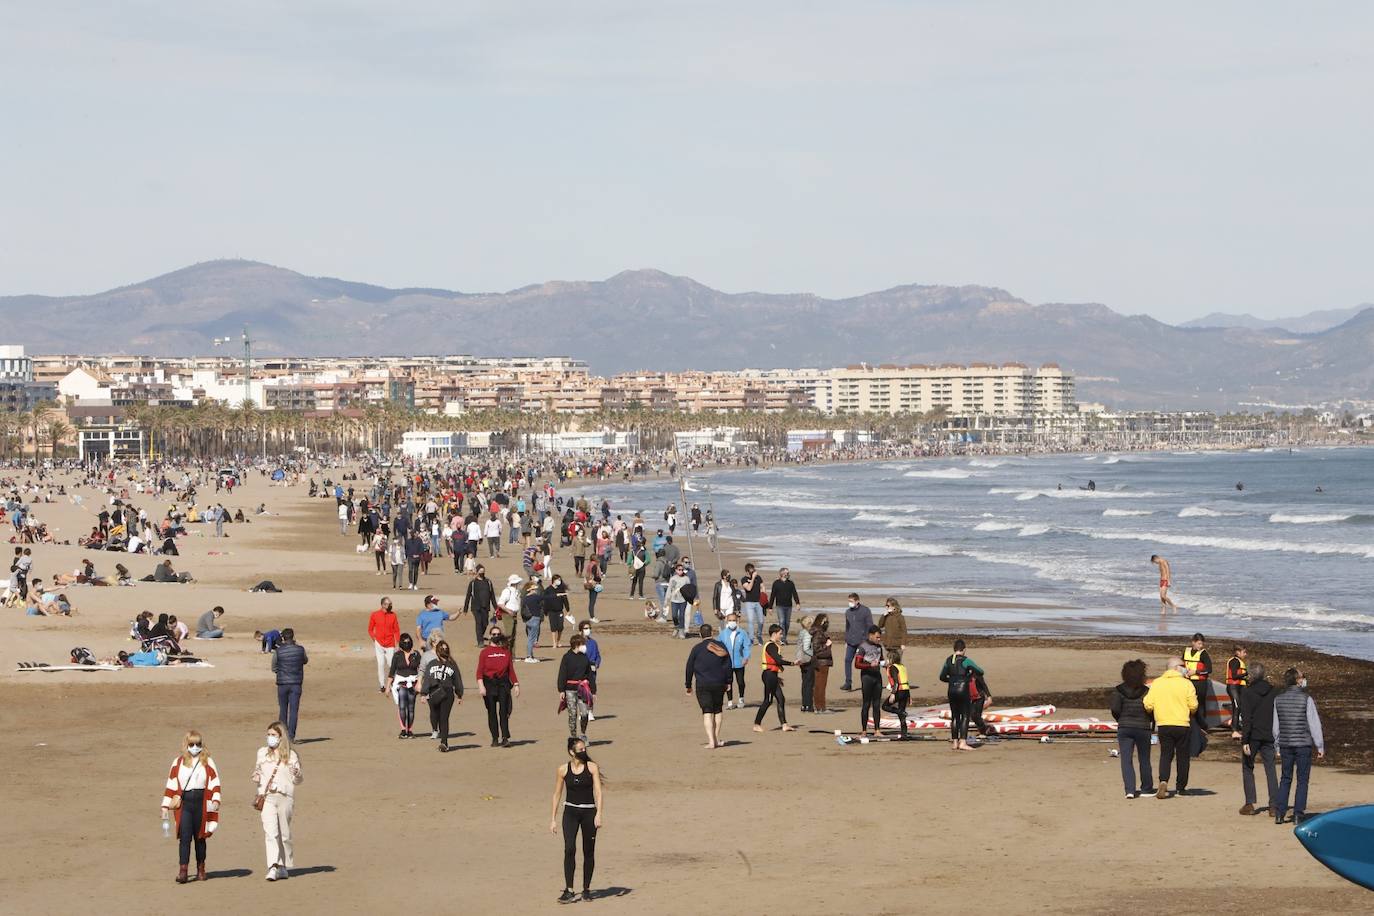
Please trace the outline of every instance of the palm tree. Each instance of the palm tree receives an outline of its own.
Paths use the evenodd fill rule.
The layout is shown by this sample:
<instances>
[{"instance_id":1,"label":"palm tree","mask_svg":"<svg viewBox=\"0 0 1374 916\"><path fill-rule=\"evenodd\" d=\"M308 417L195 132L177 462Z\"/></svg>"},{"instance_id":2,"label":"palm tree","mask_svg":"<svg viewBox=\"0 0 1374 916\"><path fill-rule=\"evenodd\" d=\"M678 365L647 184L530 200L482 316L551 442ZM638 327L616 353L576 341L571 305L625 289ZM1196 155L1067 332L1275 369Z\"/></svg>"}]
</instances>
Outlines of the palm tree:
<instances>
[{"instance_id":1,"label":"palm tree","mask_svg":"<svg viewBox=\"0 0 1374 916\"><path fill-rule=\"evenodd\" d=\"M46 429L51 445L51 458L56 460L58 446L61 440L65 438L73 432L73 427L60 418L53 418L48 421Z\"/></svg>"}]
</instances>

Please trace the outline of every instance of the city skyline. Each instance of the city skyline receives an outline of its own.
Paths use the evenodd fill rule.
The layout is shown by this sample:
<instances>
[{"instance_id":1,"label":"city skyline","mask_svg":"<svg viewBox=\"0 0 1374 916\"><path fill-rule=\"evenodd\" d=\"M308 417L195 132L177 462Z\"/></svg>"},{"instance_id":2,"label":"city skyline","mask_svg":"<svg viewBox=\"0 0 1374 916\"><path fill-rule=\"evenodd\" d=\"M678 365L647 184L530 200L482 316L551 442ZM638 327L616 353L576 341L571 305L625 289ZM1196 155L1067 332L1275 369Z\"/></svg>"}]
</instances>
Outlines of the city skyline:
<instances>
[{"instance_id":1,"label":"city skyline","mask_svg":"<svg viewBox=\"0 0 1374 916\"><path fill-rule=\"evenodd\" d=\"M1096 302L1174 323L1218 310L1273 318L1374 300L1362 266L1373 187L1361 179L1374 145L1369 119L1351 117L1374 73L1364 42L1374 10L1349 4L1311 4L1297 20L1282 3L1154 6L1150 16L1079 2L1044 11L1005 2L972 8L927 3L795 4L532 4L509 10L416 1L378 9L311 2L292 6L136 3L112 13L59 2L9 16L0 35L0 76L9 88L15 139L0 156L15 182L0 235L0 295L92 293L208 258L240 256L388 285L502 291L543 280L600 278L647 265L727 290L773 289L837 297L909 283L998 286L1034 302Z\"/></svg>"}]
</instances>

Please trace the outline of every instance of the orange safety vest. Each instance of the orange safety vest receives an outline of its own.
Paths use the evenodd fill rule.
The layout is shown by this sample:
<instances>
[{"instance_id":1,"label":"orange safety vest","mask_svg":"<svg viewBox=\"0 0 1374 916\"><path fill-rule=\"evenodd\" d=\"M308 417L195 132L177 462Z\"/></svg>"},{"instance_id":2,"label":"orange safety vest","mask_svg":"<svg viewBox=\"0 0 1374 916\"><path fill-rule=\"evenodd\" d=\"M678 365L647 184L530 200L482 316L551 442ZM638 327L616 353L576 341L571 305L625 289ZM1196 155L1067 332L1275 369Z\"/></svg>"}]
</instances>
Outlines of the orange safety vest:
<instances>
[{"instance_id":1,"label":"orange safety vest","mask_svg":"<svg viewBox=\"0 0 1374 916\"><path fill-rule=\"evenodd\" d=\"M766 672L770 671L776 673L781 673L782 667L771 657L767 651L768 646L766 643L764 650L761 654L761 667Z\"/></svg>"},{"instance_id":2,"label":"orange safety vest","mask_svg":"<svg viewBox=\"0 0 1374 916\"><path fill-rule=\"evenodd\" d=\"M899 690L909 690L909 683L908 674L905 665L899 663L891 662L888 667L890 680L895 683L894 689Z\"/></svg>"},{"instance_id":3,"label":"orange safety vest","mask_svg":"<svg viewBox=\"0 0 1374 916\"><path fill-rule=\"evenodd\" d=\"M1203 672L1202 667L1202 650L1195 650L1188 648L1183 651L1183 659L1188 672L1188 679L1196 681L1201 681L1209 678L1211 672Z\"/></svg>"},{"instance_id":4,"label":"orange safety vest","mask_svg":"<svg viewBox=\"0 0 1374 916\"><path fill-rule=\"evenodd\" d=\"M1245 661L1236 656L1232 656L1228 661L1226 683L1229 685L1246 685L1248 682L1248 669ZM1237 677L1233 679L1230 675L1231 669L1231 662L1236 662Z\"/></svg>"}]
</instances>

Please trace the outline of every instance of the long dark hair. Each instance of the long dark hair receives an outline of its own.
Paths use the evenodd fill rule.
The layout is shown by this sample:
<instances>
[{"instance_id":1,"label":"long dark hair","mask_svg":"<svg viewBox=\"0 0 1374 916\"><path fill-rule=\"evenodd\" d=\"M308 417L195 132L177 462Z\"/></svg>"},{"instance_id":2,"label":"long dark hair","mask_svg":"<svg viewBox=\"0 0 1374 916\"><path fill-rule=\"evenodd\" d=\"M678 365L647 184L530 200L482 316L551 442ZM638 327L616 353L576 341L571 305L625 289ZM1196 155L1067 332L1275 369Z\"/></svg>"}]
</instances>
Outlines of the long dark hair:
<instances>
[{"instance_id":1,"label":"long dark hair","mask_svg":"<svg viewBox=\"0 0 1374 916\"><path fill-rule=\"evenodd\" d=\"M1121 677L1125 686L1132 689L1139 689L1143 687L1147 671L1147 664L1141 659L1137 658L1123 664L1121 671Z\"/></svg>"}]
</instances>

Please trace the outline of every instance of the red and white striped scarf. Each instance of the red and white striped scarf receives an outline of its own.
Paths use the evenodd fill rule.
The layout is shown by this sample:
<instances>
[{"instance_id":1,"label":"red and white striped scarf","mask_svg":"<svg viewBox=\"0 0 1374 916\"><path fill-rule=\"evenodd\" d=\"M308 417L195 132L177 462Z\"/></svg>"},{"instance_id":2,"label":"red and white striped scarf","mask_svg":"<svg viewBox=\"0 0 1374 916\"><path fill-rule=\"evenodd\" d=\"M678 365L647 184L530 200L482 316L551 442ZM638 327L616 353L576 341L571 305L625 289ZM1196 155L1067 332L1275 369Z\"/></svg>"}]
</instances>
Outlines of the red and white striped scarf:
<instances>
[{"instance_id":1,"label":"red and white striped scarf","mask_svg":"<svg viewBox=\"0 0 1374 916\"><path fill-rule=\"evenodd\" d=\"M203 760L206 777L206 787L203 798L203 808L199 837L204 838L212 835L218 826L221 790L220 780L213 760L207 756ZM162 807L171 808L171 800L180 796L182 792L181 777L182 757L178 756L172 764L165 787ZM178 830L183 807L179 805L173 809Z\"/></svg>"}]
</instances>

